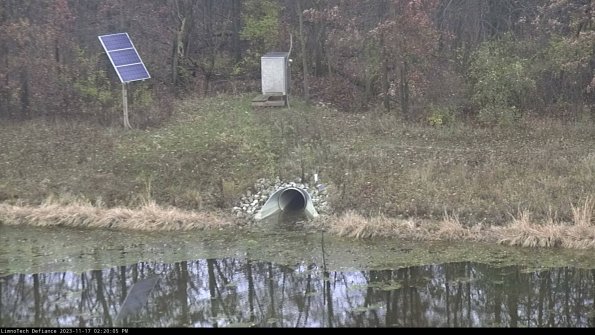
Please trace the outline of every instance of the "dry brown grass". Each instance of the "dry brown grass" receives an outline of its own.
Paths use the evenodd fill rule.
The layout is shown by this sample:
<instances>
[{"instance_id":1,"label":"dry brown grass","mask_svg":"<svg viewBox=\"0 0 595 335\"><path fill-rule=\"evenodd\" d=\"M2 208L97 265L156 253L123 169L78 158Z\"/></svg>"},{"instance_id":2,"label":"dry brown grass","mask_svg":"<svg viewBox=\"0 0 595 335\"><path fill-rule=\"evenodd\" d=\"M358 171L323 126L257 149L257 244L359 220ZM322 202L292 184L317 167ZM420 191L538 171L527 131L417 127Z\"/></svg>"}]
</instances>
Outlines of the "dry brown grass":
<instances>
[{"instance_id":1,"label":"dry brown grass","mask_svg":"<svg viewBox=\"0 0 595 335\"><path fill-rule=\"evenodd\" d=\"M390 237L417 240L448 241L472 241L493 242L513 246L550 248L555 247L574 249L595 249L595 226L592 222L594 206L592 198L587 198L582 206L573 207L574 217L574 223L558 222L551 216L545 223L538 223L533 220L529 211L520 209L518 216L513 216L509 224L502 226L486 226L479 224L469 227L462 224L458 219L458 215L445 212L441 221L435 222L392 219L381 216L369 218L360 215L353 211L349 211L340 216L331 218L325 223L330 232L343 236L361 239L379 237Z\"/></svg>"},{"instance_id":2,"label":"dry brown grass","mask_svg":"<svg viewBox=\"0 0 595 335\"><path fill-rule=\"evenodd\" d=\"M496 242L510 246L582 249L595 249L595 225L593 221L594 201L590 196L579 206L572 205L574 216L574 223L560 222L551 217L543 223L535 222L528 210L520 210L516 217L511 215L512 221L506 226L488 226L480 224L469 227L461 223L456 213L444 212L442 220L438 221L388 218L382 215L369 218L352 211L348 211L342 215L329 217L311 223L310 226L317 228L323 227L331 233L341 236L359 239L384 238L398 238L414 240ZM101 205L94 205L80 200L63 198L57 199L50 198L40 206L0 204L0 222L9 225L60 226L123 229L145 231L179 231L195 229L215 229L234 225L233 220L216 213L186 211L171 207L161 207L152 200L135 209L118 207L106 208Z\"/></svg>"},{"instance_id":3,"label":"dry brown grass","mask_svg":"<svg viewBox=\"0 0 595 335\"><path fill-rule=\"evenodd\" d=\"M460 240L467 240L476 241L481 239L481 235L479 234L481 230L481 226L479 225L474 226L473 229L468 228L463 225L460 221L458 216L456 213L450 214L445 210L442 220L438 224L437 230L433 234L437 240L455 241Z\"/></svg>"},{"instance_id":4,"label":"dry brown grass","mask_svg":"<svg viewBox=\"0 0 595 335\"><path fill-rule=\"evenodd\" d=\"M587 197L582 206L576 207L572 204L573 216L573 223L557 222L552 216L542 224L533 221L530 212L526 210L520 211L517 217L513 217L512 222L506 226L500 227L490 227L497 237L499 243L513 246L534 247L559 247L573 249L595 249L595 225L592 224L592 215L595 206L591 198Z\"/></svg>"},{"instance_id":5,"label":"dry brown grass","mask_svg":"<svg viewBox=\"0 0 595 335\"><path fill-rule=\"evenodd\" d=\"M445 212L443 219L438 222L426 220L422 221L416 221L412 219L406 220L379 216L368 218L358 214L353 211L347 211L344 215L333 217L326 221L326 225L329 232L334 233L340 236L362 239L379 237L394 238L400 238L414 240L451 241L480 241L487 240L486 232L481 224L470 228L464 226L459 220L457 214L449 214Z\"/></svg>"},{"instance_id":6,"label":"dry brown grass","mask_svg":"<svg viewBox=\"0 0 595 335\"><path fill-rule=\"evenodd\" d=\"M17 225L24 224L36 226L56 226L121 229L144 231L172 231L198 229L211 229L234 225L231 220L227 220L220 215L206 212L195 212L182 210L171 207L162 207L153 202L149 202L135 209L131 209L119 207L107 208L95 206L81 202L75 202L67 204L63 204L53 201L47 201L39 206L19 206L7 204L0 204L0 222L9 225Z\"/></svg>"},{"instance_id":7,"label":"dry brown grass","mask_svg":"<svg viewBox=\"0 0 595 335\"><path fill-rule=\"evenodd\" d=\"M595 207L595 200L588 196L585 200L583 206L575 207L572 203L571 205L573 217L573 221L576 226L587 227L591 225L593 221L593 214Z\"/></svg>"},{"instance_id":8,"label":"dry brown grass","mask_svg":"<svg viewBox=\"0 0 595 335\"><path fill-rule=\"evenodd\" d=\"M504 227L494 227L493 229L500 233L499 243L513 246L534 247L557 247L562 245L562 237L560 225L553 223L542 225L537 224L532 221L530 212L524 210L519 213L518 217L513 216L511 224Z\"/></svg>"},{"instance_id":9,"label":"dry brown grass","mask_svg":"<svg viewBox=\"0 0 595 335\"><path fill-rule=\"evenodd\" d=\"M576 207L572 204L573 220L574 224L566 231L567 237L562 245L570 248L585 249L590 249L595 248L595 223L593 219L593 215L595 211L595 200L591 197L587 197L584 202L583 206Z\"/></svg>"},{"instance_id":10,"label":"dry brown grass","mask_svg":"<svg viewBox=\"0 0 595 335\"><path fill-rule=\"evenodd\" d=\"M402 220L387 218L381 215L369 218L360 215L353 211L348 211L342 215L330 218L326 223L329 232L342 236L361 239L383 237L405 236L414 239L419 239L426 235L421 227L418 227L414 221L410 220Z\"/></svg>"}]
</instances>

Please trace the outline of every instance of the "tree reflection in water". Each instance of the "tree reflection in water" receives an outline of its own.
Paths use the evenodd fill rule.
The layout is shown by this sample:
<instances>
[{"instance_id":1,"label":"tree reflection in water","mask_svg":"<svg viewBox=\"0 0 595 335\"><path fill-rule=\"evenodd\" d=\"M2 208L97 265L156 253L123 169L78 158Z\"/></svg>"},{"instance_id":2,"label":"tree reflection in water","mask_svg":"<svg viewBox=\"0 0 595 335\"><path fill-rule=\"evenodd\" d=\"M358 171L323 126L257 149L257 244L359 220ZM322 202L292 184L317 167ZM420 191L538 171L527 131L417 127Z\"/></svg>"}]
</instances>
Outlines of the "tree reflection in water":
<instances>
[{"instance_id":1,"label":"tree reflection in water","mask_svg":"<svg viewBox=\"0 0 595 335\"><path fill-rule=\"evenodd\" d=\"M229 259L209 259L168 264L147 262L80 273L65 273L14 274L0 278L0 327L30 326L35 327L99 327L112 326L127 295L135 283L151 277L159 278L142 307L122 320L124 326L161 327L233 327L481 327L490 326L515 327L595 327L595 270L560 268L532 272L519 267L493 267L483 264L457 263L411 267L392 270L346 271L329 271L315 264L298 264L287 266L253 260Z\"/></svg>"}]
</instances>

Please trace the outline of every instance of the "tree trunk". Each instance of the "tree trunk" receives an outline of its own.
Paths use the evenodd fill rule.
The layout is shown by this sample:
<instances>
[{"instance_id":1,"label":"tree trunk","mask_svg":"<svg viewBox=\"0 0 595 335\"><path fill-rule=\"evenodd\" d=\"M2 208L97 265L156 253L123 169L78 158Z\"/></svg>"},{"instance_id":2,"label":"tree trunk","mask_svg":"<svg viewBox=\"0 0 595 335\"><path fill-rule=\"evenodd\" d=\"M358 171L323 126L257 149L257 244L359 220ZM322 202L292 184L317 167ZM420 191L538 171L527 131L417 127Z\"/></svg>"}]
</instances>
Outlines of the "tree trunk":
<instances>
[{"instance_id":1,"label":"tree trunk","mask_svg":"<svg viewBox=\"0 0 595 335\"><path fill-rule=\"evenodd\" d=\"M36 326L40 326L41 316L41 307L42 303L41 300L40 285L39 278L39 274L33 274L33 278L34 308L34 318Z\"/></svg>"},{"instance_id":2,"label":"tree trunk","mask_svg":"<svg viewBox=\"0 0 595 335\"><path fill-rule=\"evenodd\" d=\"M248 259L246 266L247 270L247 274L246 274L248 282L248 291L249 313L249 318L250 322L254 322L255 320L255 307L254 303L255 297L255 289L253 276L252 271L252 262Z\"/></svg>"},{"instance_id":3,"label":"tree trunk","mask_svg":"<svg viewBox=\"0 0 595 335\"><path fill-rule=\"evenodd\" d=\"M314 29L315 42L314 55L315 56L314 63L314 76L320 76L324 75L330 72L325 68L324 61L327 57L325 49L326 33L326 25L322 22L314 22ZM320 1L316 1L314 5L316 10L320 10Z\"/></svg>"},{"instance_id":4,"label":"tree trunk","mask_svg":"<svg viewBox=\"0 0 595 335\"><path fill-rule=\"evenodd\" d=\"M210 83L214 68L215 60L215 43L213 35L213 22L212 18L213 12L213 0L204 0L203 22L204 22L206 38L207 45L206 56L208 61L204 62L209 64L205 66L204 73L205 73L204 78L205 82L203 87L204 89L203 93L205 97L207 96L210 88Z\"/></svg>"},{"instance_id":5,"label":"tree trunk","mask_svg":"<svg viewBox=\"0 0 595 335\"><path fill-rule=\"evenodd\" d=\"M592 304L592 310L589 317L589 327L595 327L595 304ZM591 277L593 281L592 286L592 291L593 296L592 297L593 301L595 301L595 269L594 269L592 270L591 271Z\"/></svg>"},{"instance_id":6,"label":"tree trunk","mask_svg":"<svg viewBox=\"0 0 595 335\"><path fill-rule=\"evenodd\" d=\"M240 31L241 31L241 0L232 0L232 50L235 63L239 63L241 60Z\"/></svg>"},{"instance_id":7,"label":"tree trunk","mask_svg":"<svg viewBox=\"0 0 595 335\"><path fill-rule=\"evenodd\" d=\"M176 269L178 273L178 294L179 300L181 307L181 313L180 317L183 326L190 325L189 311L188 304L189 304L188 299L188 266L186 260L177 264Z\"/></svg>"},{"instance_id":8,"label":"tree trunk","mask_svg":"<svg viewBox=\"0 0 595 335\"><path fill-rule=\"evenodd\" d=\"M217 317L219 310L218 306L218 302L216 291L216 285L217 285L215 276L214 267L215 259L207 259L208 283L209 287L211 312L211 316L213 319L212 327L217 329L218 324L215 318Z\"/></svg>"},{"instance_id":9,"label":"tree trunk","mask_svg":"<svg viewBox=\"0 0 595 335\"><path fill-rule=\"evenodd\" d=\"M10 107L11 103L9 86L10 84L9 73L4 73L4 89L0 90L0 117L4 116L8 117L11 113L10 112ZM2 43L0 50L0 59L3 59L4 69L9 69L9 63L8 48L6 43Z\"/></svg>"},{"instance_id":10,"label":"tree trunk","mask_svg":"<svg viewBox=\"0 0 595 335\"><path fill-rule=\"evenodd\" d=\"M409 97L408 72L408 64L406 60L404 60L401 65L401 69L400 73L401 77L400 90L400 98L401 110L404 116L405 115L408 120L409 118Z\"/></svg>"},{"instance_id":11,"label":"tree trunk","mask_svg":"<svg viewBox=\"0 0 595 335\"><path fill-rule=\"evenodd\" d=\"M103 280L103 272L100 270L93 270L92 273L96 280L97 286L97 290L96 294L97 302L102 306L104 321L104 325L110 327L114 324L110 315L109 308L105 294L105 288Z\"/></svg>"},{"instance_id":12,"label":"tree trunk","mask_svg":"<svg viewBox=\"0 0 595 335\"><path fill-rule=\"evenodd\" d=\"M21 118L28 118L30 115L30 106L29 83L29 74L27 69L22 68L20 72L20 83L21 85L20 96Z\"/></svg>"},{"instance_id":13,"label":"tree trunk","mask_svg":"<svg viewBox=\"0 0 595 335\"><path fill-rule=\"evenodd\" d=\"M299 29L301 50L302 56L303 78L303 91L304 99L308 104L310 100L309 85L309 79L307 55L306 47L306 43L304 33L303 16L302 5L301 7L302 0L297 0L296 5L297 3L297 8L299 23Z\"/></svg>"},{"instance_id":14,"label":"tree trunk","mask_svg":"<svg viewBox=\"0 0 595 335\"><path fill-rule=\"evenodd\" d=\"M184 58L184 51L183 36L186 22L186 18L181 18L180 25L178 29L174 38L174 45L173 49L171 70L172 76L172 83L175 87L178 81L178 68L180 60Z\"/></svg>"},{"instance_id":15,"label":"tree trunk","mask_svg":"<svg viewBox=\"0 0 595 335\"><path fill-rule=\"evenodd\" d=\"M120 273L120 287L121 291L120 304L123 304L127 295L126 275L126 266L121 266L119 267Z\"/></svg>"},{"instance_id":16,"label":"tree trunk","mask_svg":"<svg viewBox=\"0 0 595 335\"><path fill-rule=\"evenodd\" d=\"M389 62L387 53L385 47L384 43L384 38L385 37L381 36L380 41L380 47L382 51L381 71L382 75L382 83L381 83L383 95L383 104L386 112L389 113L391 112L390 98L390 94L389 89L390 91L389 72Z\"/></svg>"}]
</instances>

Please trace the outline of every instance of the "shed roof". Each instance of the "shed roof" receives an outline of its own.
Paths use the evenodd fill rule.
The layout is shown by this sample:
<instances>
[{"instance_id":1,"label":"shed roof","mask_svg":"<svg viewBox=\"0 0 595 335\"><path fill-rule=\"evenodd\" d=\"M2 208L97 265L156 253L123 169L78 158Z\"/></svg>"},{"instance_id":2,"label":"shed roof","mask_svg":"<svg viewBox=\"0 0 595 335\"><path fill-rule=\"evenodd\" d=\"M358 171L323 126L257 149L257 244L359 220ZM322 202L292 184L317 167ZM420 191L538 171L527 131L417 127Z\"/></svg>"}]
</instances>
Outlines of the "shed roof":
<instances>
[{"instance_id":1,"label":"shed roof","mask_svg":"<svg viewBox=\"0 0 595 335\"><path fill-rule=\"evenodd\" d=\"M289 53L287 52L269 52L262 56L264 58L279 58L288 57Z\"/></svg>"}]
</instances>

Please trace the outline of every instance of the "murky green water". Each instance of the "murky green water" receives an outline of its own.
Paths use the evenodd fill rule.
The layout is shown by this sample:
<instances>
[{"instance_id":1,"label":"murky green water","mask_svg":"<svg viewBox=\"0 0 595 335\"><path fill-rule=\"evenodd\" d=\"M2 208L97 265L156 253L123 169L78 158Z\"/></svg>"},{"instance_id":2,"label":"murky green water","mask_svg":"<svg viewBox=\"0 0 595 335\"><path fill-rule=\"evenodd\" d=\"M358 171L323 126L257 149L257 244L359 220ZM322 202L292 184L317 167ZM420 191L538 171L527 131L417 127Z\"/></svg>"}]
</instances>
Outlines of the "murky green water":
<instances>
[{"instance_id":1,"label":"murky green water","mask_svg":"<svg viewBox=\"0 0 595 335\"><path fill-rule=\"evenodd\" d=\"M48 229L0 226L0 327L96 327L119 326L158 327L413 327L595 327L595 262L592 252L578 252L563 250L536 250L480 245L425 244L393 241L355 242L287 226L263 227L243 231L155 233L129 233L101 230Z\"/></svg>"}]
</instances>

